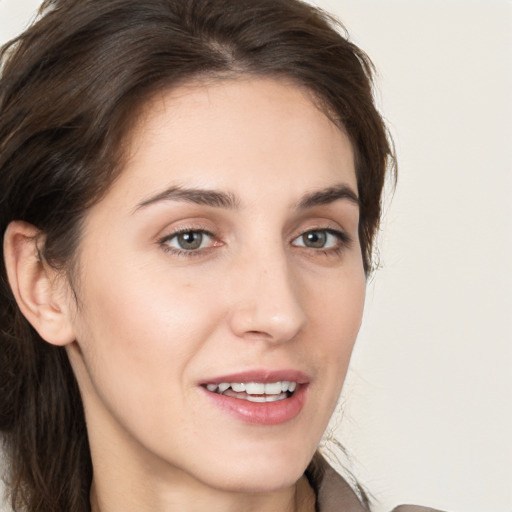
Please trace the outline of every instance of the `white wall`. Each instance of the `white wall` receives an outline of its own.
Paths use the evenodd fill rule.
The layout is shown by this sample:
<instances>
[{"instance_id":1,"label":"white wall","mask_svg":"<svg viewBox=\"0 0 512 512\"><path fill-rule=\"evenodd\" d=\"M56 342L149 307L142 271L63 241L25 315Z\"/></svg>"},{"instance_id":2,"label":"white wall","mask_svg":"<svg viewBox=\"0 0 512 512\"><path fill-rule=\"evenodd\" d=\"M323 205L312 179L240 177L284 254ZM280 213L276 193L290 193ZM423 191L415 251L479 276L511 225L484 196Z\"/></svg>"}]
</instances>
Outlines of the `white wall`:
<instances>
[{"instance_id":1,"label":"white wall","mask_svg":"<svg viewBox=\"0 0 512 512\"><path fill-rule=\"evenodd\" d=\"M17 35L20 31L24 29L33 17L42 1L38 0L0 0L0 45Z\"/></svg>"},{"instance_id":2,"label":"white wall","mask_svg":"<svg viewBox=\"0 0 512 512\"><path fill-rule=\"evenodd\" d=\"M511 220L512 172L512 3L508 0L320 0L315 3L337 13L347 27L353 39L369 53L379 69L379 101L396 139L400 167L399 186L387 212L382 244L382 267L369 286L366 316L343 397L343 419L335 432L351 453L356 474L378 499L378 512L401 502L422 503L454 512L512 512L512 237ZM0 42L18 33L39 3L34 0L0 0Z\"/></svg>"},{"instance_id":3,"label":"white wall","mask_svg":"<svg viewBox=\"0 0 512 512\"><path fill-rule=\"evenodd\" d=\"M512 512L512 278L512 177L512 3L508 1L408 1L328 0L317 3L338 14L355 40L369 53L380 71L379 85L382 108L396 139L399 161L399 185L388 212L382 243L383 269L378 272L369 288L365 321L353 359L352 371L344 392L345 414L337 433L356 459L356 473L381 500L381 511L399 502L423 503L455 512Z\"/></svg>"}]
</instances>

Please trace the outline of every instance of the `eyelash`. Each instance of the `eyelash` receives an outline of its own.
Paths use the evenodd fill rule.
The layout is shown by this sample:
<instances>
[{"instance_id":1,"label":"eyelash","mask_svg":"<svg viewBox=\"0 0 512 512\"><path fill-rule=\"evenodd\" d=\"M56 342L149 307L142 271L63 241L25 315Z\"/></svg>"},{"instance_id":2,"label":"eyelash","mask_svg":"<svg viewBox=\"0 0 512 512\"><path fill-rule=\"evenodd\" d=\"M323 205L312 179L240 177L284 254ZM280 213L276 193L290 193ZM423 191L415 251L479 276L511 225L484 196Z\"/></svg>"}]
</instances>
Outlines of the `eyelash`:
<instances>
[{"instance_id":1,"label":"eyelash","mask_svg":"<svg viewBox=\"0 0 512 512\"><path fill-rule=\"evenodd\" d=\"M192 227L185 227L171 233L159 239L158 243L166 253L170 253L178 257L189 258L204 255L205 252L223 245L220 241L216 243L214 234L204 228ZM326 256L338 256L344 252L352 243L352 238L345 232L336 229L323 227L324 228L315 228L306 230L294 238L291 242L301 239L309 234L316 233L324 233L336 237L338 242L335 247L323 248L314 248L303 245L295 245L295 247L312 251L316 254L320 253ZM213 240L213 245L205 248L191 249L180 249L169 245L170 241L178 237L183 234L198 234L209 237Z\"/></svg>"},{"instance_id":2,"label":"eyelash","mask_svg":"<svg viewBox=\"0 0 512 512\"><path fill-rule=\"evenodd\" d=\"M302 239L309 234L316 233L325 233L334 236L337 240L337 244L335 247L325 248L317 248L317 249L305 246L294 246L311 250L315 252L315 254L320 253L326 256L340 256L345 250L351 246L352 242L352 238L344 231L326 227L322 227L320 228L315 228L309 229L293 239L293 240Z\"/></svg>"},{"instance_id":3,"label":"eyelash","mask_svg":"<svg viewBox=\"0 0 512 512\"><path fill-rule=\"evenodd\" d=\"M193 250L181 249L169 246L169 242L174 239L183 234L196 234L205 235L213 239L215 244L215 235L209 231L203 228L193 227L186 227L175 231L165 236L158 240L159 244L165 252L170 253L176 256L187 258L200 256L210 249L215 248L215 245L208 247ZM219 242L218 246L223 245Z\"/></svg>"}]
</instances>

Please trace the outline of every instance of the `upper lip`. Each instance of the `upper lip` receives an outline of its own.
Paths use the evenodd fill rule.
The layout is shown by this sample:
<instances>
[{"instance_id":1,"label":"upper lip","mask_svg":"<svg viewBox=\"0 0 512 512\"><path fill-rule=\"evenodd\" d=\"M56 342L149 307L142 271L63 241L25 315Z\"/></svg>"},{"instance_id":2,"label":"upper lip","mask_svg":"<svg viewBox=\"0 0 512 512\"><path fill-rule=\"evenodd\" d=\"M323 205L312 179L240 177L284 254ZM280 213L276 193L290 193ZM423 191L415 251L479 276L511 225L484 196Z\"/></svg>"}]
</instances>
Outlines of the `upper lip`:
<instances>
[{"instance_id":1,"label":"upper lip","mask_svg":"<svg viewBox=\"0 0 512 512\"><path fill-rule=\"evenodd\" d=\"M294 382L301 384L307 384L310 380L309 376L305 373L301 371L293 369L269 370L271 369L253 369L255 370L250 370L213 377L202 381L200 385L227 383L236 382L245 383L249 382L268 383L287 381Z\"/></svg>"}]
</instances>

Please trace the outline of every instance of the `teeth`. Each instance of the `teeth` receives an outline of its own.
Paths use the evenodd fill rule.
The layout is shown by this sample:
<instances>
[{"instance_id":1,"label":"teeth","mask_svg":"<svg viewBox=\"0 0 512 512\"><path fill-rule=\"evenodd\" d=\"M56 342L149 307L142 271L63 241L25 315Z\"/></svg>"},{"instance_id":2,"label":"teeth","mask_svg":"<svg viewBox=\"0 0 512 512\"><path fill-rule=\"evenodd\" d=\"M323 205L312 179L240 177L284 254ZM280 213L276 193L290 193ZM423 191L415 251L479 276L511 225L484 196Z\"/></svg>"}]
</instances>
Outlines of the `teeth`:
<instances>
[{"instance_id":1,"label":"teeth","mask_svg":"<svg viewBox=\"0 0 512 512\"><path fill-rule=\"evenodd\" d=\"M257 383L251 382L246 384L246 388L245 390L247 394L252 395L261 395L265 393L265 389L266 385L262 383Z\"/></svg>"},{"instance_id":2,"label":"teeth","mask_svg":"<svg viewBox=\"0 0 512 512\"><path fill-rule=\"evenodd\" d=\"M285 397L287 392L293 393L296 388L296 382L286 381L277 381L279 382L267 383L259 383L255 382L241 383L240 382L213 384L207 384L206 387L210 392L216 392L220 394L225 393L230 387L234 393L241 393L245 392L249 396L248 400L253 401L274 401L272 400L266 400L266 398L277 397L284 394ZM255 397L254 395L267 395L265 396Z\"/></svg>"},{"instance_id":3,"label":"teeth","mask_svg":"<svg viewBox=\"0 0 512 512\"><path fill-rule=\"evenodd\" d=\"M281 382L278 382L274 383L269 383L265 384L264 389L265 387L265 394L269 395L276 395L281 393Z\"/></svg>"},{"instance_id":4,"label":"teeth","mask_svg":"<svg viewBox=\"0 0 512 512\"><path fill-rule=\"evenodd\" d=\"M222 393L227 390L230 386L230 384L228 383L221 383L218 385L218 389L219 393Z\"/></svg>"},{"instance_id":5,"label":"teeth","mask_svg":"<svg viewBox=\"0 0 512 512\"><path fill-rule=\"evenodd\" d=\"M256 402L273 402L282 400L288 397L286 393L281 393L277 395L273 395L257 396L249 395L245 398L247 401Z\"/></svg>"}]
</instances>

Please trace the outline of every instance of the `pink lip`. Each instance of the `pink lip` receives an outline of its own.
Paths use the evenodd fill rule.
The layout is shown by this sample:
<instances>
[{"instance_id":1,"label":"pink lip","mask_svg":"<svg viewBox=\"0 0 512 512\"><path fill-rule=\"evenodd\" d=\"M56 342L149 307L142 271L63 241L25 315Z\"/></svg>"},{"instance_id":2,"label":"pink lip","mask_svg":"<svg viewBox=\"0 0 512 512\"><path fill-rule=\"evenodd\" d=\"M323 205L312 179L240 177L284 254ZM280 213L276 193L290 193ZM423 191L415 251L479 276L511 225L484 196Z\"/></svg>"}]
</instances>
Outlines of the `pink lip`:
<instances>
[{"instance_id":1,"label":"pink lip","mask_svg":"<svg viewBox=\"0 0 512 512\"><path fill-rule=\"evenodd\" d=\"M240 372L222 376L214 377L205 380L201 382L201 385L212 384L219 384L224 382L228 383L233 382L249 382L268 383L281 381L294 381L300 384L306 384L311 380L306 373L300 371L291 369L277 370L271 370L255 369L257 370L252 370Z\"/></svg>"},{"instance_id":2,"label":"pink lip","mask_svg":"<svg viewBox=\"0 0 512 512\"><path fill-rule=\"evenodd\" d=\"M227 375L207 380L199 388L215 406L245 423L264 426L269 426L282 424L295 418L302 410L306 402L309 379L307 375L302 372L294 370L279 370L275 371L265 370L254 370ZM208 391L204 385L209 384L218 384L224 382L264 382L291 381L297 382L297 388L291 396L285 399L273 402L257 403Z\"/></svg>"}]
</instances>

